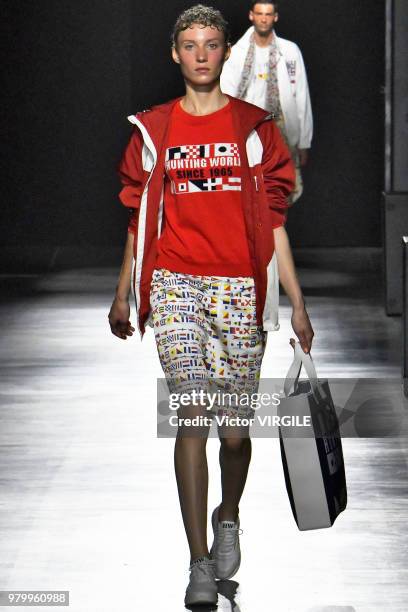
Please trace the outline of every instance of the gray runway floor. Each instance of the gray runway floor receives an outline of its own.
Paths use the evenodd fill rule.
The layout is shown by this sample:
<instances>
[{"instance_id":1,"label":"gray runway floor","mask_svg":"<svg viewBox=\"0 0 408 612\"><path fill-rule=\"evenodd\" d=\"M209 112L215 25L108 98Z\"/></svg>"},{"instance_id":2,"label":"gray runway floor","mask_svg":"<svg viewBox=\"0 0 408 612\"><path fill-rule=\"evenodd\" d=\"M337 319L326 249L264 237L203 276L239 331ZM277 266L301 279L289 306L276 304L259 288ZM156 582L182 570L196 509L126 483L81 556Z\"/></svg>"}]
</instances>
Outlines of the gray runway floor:
<instances>
[{"instance_id":1,"label":"gray runway floor","mask_svg":"<svg viewBox=\"0 0 408 612\"><path fill-rule=\"evenodd\" d=\"M173 440L156 437L156 378L162 376L151 327L141 343L138 334L123 342L111 335L107 319L119 268L77 268L40 274L1 276L0 509L0 590L69 590L71 611L95 612L181 611L188 574L189 555L181 518L173 468ZM219 610L238 612L404 612L408 611L407 522L408 514L407 437L396 432L388 437L345 438L343 442L348 488L348 507L331 529L300 533L293 519L285 489L278 439L254 439L252 459L246 489L240 506L242 565L234 579L220 584ZM397 380L401 371L401 319L384 314L382 280L376 256L359 262L341 255L329 259L312 250L297 257L298 269L315 335L312 353L320 377L374 377ZM290 311L286 297L281 296L280 332L270 332L262 372L263 377L284 377L292 359ZM209 515L219 499L218 439L208 440L208 459L210 476Z\"/></svg>"}]
</instances>

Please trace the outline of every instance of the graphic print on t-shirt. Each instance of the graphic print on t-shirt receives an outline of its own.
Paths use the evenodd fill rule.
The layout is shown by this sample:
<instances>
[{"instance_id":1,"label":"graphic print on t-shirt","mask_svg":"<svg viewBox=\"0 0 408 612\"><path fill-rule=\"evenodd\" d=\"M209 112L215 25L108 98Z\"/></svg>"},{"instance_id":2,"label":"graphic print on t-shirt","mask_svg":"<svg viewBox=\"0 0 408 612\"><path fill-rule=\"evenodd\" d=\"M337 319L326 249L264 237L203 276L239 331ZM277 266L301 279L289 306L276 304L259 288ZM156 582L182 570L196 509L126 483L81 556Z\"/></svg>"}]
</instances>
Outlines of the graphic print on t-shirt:
<instances>
[{"instance_id":1,"label":"graphic print on t-shirt","mask_svg":"<svg viewBox=\"0 0 408 612\"><path fill-rule=\"evenodd\" d=\"M166 151L165 168L171 183L171 190L173 194L185 194L220 191L241 191L241 176L240 170L241 162L237 143L209 143L205 144L193 144L168 147Z\"/></svg>"}]
</instances>

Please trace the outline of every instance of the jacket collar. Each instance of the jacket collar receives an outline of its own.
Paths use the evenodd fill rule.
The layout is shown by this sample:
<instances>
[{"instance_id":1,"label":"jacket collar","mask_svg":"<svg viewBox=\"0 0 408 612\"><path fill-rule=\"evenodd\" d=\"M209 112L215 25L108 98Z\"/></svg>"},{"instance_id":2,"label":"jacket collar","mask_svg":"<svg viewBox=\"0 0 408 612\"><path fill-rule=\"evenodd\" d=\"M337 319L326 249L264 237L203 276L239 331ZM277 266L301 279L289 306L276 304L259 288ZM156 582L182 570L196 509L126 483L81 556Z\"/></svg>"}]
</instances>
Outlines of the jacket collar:
<instances>
[{"instance_id":1,"label":"jacket collar","mask_svg":"<svg viewBox=\"0 0 408 612\"><path fill-rule=\"evenodd\" d=\"M144 125L157 149L159 149L165 137L166 131L174 105L183 97L178 97L163 104L153 106L149 109L136 114L137 119ZM268 112L254 105L226 94L229 98L232 104L232 111L236 118L235 125L239 125L242 137L247 138L252 130L260 123L270 116Z\"/></svg>"},{"instance_id":2,"label":"jacket collar","mask_svg":"<svg viewBox=\"0 0 408 612\"><path fill-rule=\"evenodd\" d=\"M249 45L249 41L250 37L254 31L254 26L250 26L240 39L238 40L234 46L236 46L246 51L248 49ZM281 38L277 36L276 32L274 32L276 41L276 44L280 55L283 55L280 42L282 40Z\"/></svg>"}]
</instances>

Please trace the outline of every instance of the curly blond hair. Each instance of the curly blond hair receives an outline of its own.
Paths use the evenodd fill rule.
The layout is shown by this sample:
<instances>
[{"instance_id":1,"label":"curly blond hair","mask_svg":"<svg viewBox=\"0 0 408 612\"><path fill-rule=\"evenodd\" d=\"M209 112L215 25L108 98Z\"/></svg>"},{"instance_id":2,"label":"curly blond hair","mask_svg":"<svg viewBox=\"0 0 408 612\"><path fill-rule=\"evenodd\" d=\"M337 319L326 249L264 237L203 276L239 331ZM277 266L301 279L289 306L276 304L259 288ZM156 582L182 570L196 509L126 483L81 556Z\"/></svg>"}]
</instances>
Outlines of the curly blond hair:
<instances>
[{"instance_id":1,"label":"curly blond hair","mask_svg":"<svg viewBox=\"0 0 408 612\"><path fill-rule=\"evenodd\" d=\"M177 44L178 35L183 31L195 24L199 24L203 27L213 27L224 33L225 45L227 47L230 43L230 30L228 22L224 18L220 11L210 6L206 6L201 4L198 4L182 12L177 19L172 32L171 39L172 44L175 48Z\"/></svg>"}]
</instances>

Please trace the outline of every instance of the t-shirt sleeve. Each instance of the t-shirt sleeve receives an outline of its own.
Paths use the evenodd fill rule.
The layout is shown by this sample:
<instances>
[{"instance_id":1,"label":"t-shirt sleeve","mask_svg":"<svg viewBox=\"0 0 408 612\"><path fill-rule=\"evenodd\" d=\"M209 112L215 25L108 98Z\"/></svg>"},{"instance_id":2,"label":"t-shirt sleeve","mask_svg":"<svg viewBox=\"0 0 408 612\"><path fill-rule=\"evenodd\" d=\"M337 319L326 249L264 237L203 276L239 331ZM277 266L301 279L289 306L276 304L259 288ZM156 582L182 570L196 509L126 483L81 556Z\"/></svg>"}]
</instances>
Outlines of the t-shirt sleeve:
<instances>
[{"instance_id":1,"label":"t-shirt sleeve","mask_svg":"<svg viewBox=\"0 0 408 612\"><path fill-rule=\"evenodd\" d=\"M262 169L267 200L269 206L273 214L273 228L285 225L289 206L288 198L295 188L296 174L295 166L288 148L275 121L271 120L264 122L258 126L257 130L263 144Z\"/></svg>"}]
</instances>

